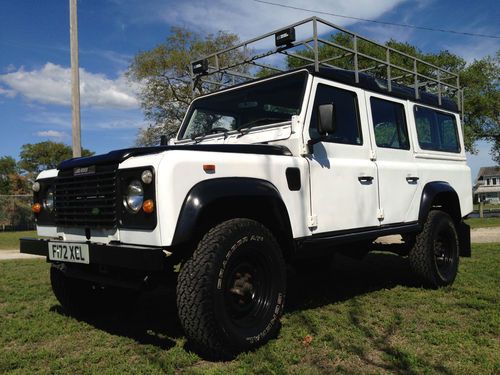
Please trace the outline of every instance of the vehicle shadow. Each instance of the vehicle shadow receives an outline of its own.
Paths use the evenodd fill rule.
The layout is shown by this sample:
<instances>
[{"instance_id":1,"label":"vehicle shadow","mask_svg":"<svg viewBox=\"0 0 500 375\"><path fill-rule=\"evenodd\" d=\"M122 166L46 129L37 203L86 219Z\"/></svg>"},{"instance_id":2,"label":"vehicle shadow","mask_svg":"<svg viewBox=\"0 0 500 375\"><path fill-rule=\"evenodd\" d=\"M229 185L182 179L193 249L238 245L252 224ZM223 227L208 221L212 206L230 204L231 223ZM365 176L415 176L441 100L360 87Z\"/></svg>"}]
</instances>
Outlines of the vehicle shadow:
<instances>
[{"instance_id":1,"label":"vehicle shadow","mask_svg":"<svg viewBox=\"0 0 500 375\"><path fill-rule=\"evenodd\" d=\"M175 346L177 338L183 337L184 333L177 315L175 292L175 288L158 288L157 290L150 292L143 293L140 297L112 312L104 312L90 316L73 316L74 318L87 323L98 329L114 335L130 338L140 344L157 346L162 349L167 350ZM60 305L56 305L51 307L51 311L64 315L68 315Z\"/></svg>"},{"instance_id":2,"label":"vehicle shadow","mask_svg":"<svg viewBox=\"0 0 500 375\"><path fill-rule=\"evenodd\" d=\"M289 273L287 293L287 304L286 311L293 311L319 307L333 303L348 300L354 297L383 289L390 289L400 285L412 287L419 287L420 285L411 270L407 259L392 253L375 252L369 254L361 260L351 258L336 254L330 258L324 258L313 261L304 261L301 267L295 266Z\"/></svg>"},{"instance_id":3,"label":"vehicle shadow","mask_svg":"<svg viewBox=\"0 0 500 375\"><path fill-rule=\"evenodd\" d=\"M388 289L398 285L417 286L411 273L407 260L393 254L378 253L370 254L362 260L354 260L337 254L329 265L320 260L319 265L315 266L314 262L302 262L304 268L288 271L288 289L286 313L298 310L305 310L347 300L357 296L373 292L382 289ZM94 316L83 316L73 317L111 334L130 338L138 343L146 345L153 345L165 350L172 348L176 345L176 340L184 335L176 310L175 286L144 293L139 299L116 312L104 313ZM53 305L50 311L63 315L67 314L60 305ZM191 351L191 346L187 343L186 350Z\"/></svg>"}]
</instances>

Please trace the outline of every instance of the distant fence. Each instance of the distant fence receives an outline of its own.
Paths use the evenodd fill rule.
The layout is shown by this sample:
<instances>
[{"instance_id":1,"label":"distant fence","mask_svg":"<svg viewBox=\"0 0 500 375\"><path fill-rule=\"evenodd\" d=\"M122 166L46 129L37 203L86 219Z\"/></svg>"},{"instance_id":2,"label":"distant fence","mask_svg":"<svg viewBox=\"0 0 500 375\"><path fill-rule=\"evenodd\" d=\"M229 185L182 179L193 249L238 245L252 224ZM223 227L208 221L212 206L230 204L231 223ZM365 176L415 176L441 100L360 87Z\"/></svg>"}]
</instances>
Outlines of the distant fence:
<instances>
[{"instance_id":1,"label":"distant fence","mask_svg":"<svg viewBox=\"0 0 500 375\"><path fill-rule=\"evenodd\" d=\"M0 195L0 231L27 230L35 229L34 218L31 209L32 199L33 199L32 195Z\"/></svg>"}]
</instances>

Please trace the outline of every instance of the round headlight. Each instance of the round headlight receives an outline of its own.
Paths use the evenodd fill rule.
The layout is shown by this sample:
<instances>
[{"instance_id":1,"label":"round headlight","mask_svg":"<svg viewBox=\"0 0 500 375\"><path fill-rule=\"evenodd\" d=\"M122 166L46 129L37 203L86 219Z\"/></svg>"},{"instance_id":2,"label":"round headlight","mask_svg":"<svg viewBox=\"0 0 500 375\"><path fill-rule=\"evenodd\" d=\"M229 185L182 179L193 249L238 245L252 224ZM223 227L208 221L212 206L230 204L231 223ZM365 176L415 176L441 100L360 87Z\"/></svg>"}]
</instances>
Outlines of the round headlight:
<instances>
[{"instance_id":1,"label":"round headlight","mask_svg":"<svg viewBox=\"0 0 500 375\"><path fill-rule=\"evenodd\" d=\"M127 189L127 193L125 197L125 202L126 207L134 213L138 213L141 208L143 203L144 197L144 191L142 185L138 180L134 180L129 184Z\"/></svg>"},{"instance_id":2,"label":"round headlight","mask_svg":"<svg viewBox=\"0 0 500 375\"><path fill-rule=\"evenodd\" d=\"M40 183L38 182L34 182L32 186L32 190L35 192L38 192L40 189Z\"/></svg>"},{"instance_id":3,"label":"round headlight","mask_svg":"<svg viewBox=\"0 0 500 375\"><path fill-rule=\"evenodd\" d=\"M54 192L52 188L49 188L46 193L46 195L43 201L43 204L44 208L50 212L52 212L54 208Z\"/></svg>"},{"instance_id":4,"label":"round headlight","mask_svg":"<svg viewBox=\"0 0 500 375\"><path fill-rule=\"evenodd\" d=\"M153 179L153 175L151 171L149 170L144 170L141 175L141 179L143 183L148 184L150 184L151 183Z\"/></svg>"}]
</instances>

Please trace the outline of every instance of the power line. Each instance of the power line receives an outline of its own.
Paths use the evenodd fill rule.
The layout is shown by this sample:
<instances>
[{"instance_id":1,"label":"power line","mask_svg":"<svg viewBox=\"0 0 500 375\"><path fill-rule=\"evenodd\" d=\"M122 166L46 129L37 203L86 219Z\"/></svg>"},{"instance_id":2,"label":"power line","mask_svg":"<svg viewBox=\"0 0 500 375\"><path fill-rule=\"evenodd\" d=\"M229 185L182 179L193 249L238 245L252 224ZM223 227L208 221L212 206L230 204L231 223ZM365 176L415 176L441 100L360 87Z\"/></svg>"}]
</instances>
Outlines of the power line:
<instances>
[{"instance_id":1,"label":"power line","mask_svg":"<svg viewBox=\"0 0 500 375\"><path fill-rule=\"evenodd\" d=\"M439 32L456 34L477 37L487 38L500 39L500 36L457 31L455 30L442 29L406 24L394 23L390 22L367 19L357 17L349 16L323 11L314 10L305 8L282 4L261 0L252 0L259 3L261 3L291 9L304 11L333 16L336 17L374 23L394 26L417 29Z\"/></svg>"}]
</instances>

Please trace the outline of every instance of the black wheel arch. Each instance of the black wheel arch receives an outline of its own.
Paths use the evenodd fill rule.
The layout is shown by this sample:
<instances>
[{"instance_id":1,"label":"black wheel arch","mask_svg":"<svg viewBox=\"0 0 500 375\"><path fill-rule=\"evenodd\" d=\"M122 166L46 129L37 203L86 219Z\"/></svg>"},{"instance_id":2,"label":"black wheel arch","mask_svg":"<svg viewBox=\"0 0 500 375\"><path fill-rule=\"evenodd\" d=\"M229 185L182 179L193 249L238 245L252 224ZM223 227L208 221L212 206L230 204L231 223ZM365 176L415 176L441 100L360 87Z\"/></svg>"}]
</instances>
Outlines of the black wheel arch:
<instances>
[{"instance_id":1,"label":"black wheel arch","mask_svg":"<svg viewBox=\"0 0 500 375\"><path fill-rule=\"evenodd\" d=\"M262 223L275 235L282 249L285 258L290 257L294 246L290 220L287 208L278 189L270 182L262 179L243 177L224 177L202 181L193 186L186 196L179 215L172 243L173 248L183 248L200 240L202 235L211 227L226 220L239 217L253 219Z\"/></svg>"},{"instance_id":2,"label":"black wheel arch","mask_svg":"<svg viewBox=\"0 0 500 375\"><path fill-rule=\"evenodd\" d=\"M459 223L462 219L461 214L460 202L457 193L454 189L448 182L440 181L435 181L427 183L424 187L421 198L419 214L419 223L423 224L426 220L429 213L433 208L438 208L451 216L455 223Z\"/></svg>"},{"instance_id":3,"label":"black wheel arch","mask_svg":"<svg viewBox=\"0 0 500 375\"><path fill-rule=\"evenodd\" d=\"M432 181L434 182L429 182L424 186L421 198L418 223L423 226L430 211L434 209L438 209L443 211L450 215L454 222L459 235L460 249L460 255L462 256L471 257L470 228L462 219L460 201L457 193L453 187L448 182L440 181Z\"/></svg>"}]
</instances>

